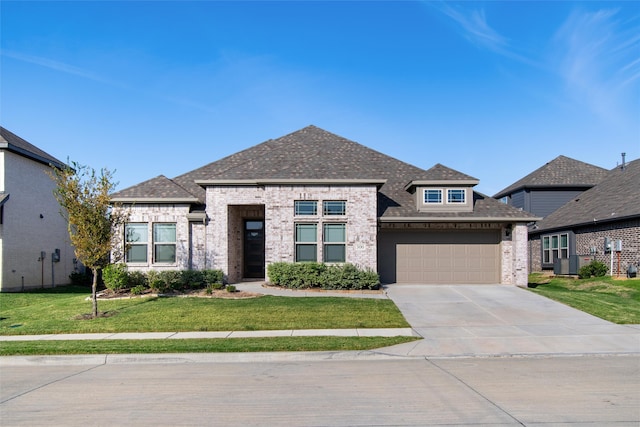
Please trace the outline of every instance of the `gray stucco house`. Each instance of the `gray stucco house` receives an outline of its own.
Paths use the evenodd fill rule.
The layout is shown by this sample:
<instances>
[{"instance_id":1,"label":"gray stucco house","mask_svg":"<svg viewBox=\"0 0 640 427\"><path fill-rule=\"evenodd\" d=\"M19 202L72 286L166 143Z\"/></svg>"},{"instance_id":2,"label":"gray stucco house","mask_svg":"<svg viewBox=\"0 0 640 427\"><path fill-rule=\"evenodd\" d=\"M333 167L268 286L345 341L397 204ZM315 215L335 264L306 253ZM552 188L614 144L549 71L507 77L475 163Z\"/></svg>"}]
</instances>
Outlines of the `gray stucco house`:
<instances>
[{"instance_id":1,"label":"gray stucco house","mask_svg":"<svg viewBox=\"0 0 640 427\"><path fill-rule=\"evenodd\" d=\"M527 286L527 224L539 218L474 191L477 179L439 164L427 170L413 166L316 127L310 126L285 136L267 141L172 179L160 176L114 193L113 200L129 210L130 218L122 232L129 245L125 260L131 270L222 268L231 283L251 278L264 279L267 264L280 261L291 262L316 261L334 263L348 262L379 272L382 281L387 283L464 284L494 283Z\"/></svg>"},{"instance_id":2,"label":"gray stucco house","mask_svg":"<svg viewBox=\"0 0 640 427\"><path fill-rule=\"evenodd\" d=\"M60 214L60 206L54 196L55 183L47 174L51 169L51 165L60 168L65 167L62 162L24 139L0 126L0 291L17 291L69 283L69 275L78 267L67 229L67 222Z\"/></svg>"}]
</instances>

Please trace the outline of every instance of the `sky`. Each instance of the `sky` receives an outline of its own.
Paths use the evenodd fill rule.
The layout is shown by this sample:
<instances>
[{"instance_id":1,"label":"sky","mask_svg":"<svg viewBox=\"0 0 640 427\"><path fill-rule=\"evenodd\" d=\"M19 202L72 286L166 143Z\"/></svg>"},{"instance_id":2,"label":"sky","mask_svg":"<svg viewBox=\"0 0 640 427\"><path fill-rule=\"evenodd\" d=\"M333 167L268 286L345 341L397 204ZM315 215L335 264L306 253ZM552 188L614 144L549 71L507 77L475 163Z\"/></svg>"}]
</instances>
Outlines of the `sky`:
<instances>
[{"instance_id":1,"label":"sky","mask_svg":"<svg viewBox=\"0 0 640 427\"><path fill-rule=\"evenodd\" d=\"M479 179L477 191L491 196L560 155L610 169L620 163L622 151L628 160L640 158L640 2L501 1L479 2L383 1L42 1L0 1L0 125L59 159L114 171L119 190L163 174L172 178L259 143L314 125L426 170L438 163Z\"/></svg>"}]
</instances>

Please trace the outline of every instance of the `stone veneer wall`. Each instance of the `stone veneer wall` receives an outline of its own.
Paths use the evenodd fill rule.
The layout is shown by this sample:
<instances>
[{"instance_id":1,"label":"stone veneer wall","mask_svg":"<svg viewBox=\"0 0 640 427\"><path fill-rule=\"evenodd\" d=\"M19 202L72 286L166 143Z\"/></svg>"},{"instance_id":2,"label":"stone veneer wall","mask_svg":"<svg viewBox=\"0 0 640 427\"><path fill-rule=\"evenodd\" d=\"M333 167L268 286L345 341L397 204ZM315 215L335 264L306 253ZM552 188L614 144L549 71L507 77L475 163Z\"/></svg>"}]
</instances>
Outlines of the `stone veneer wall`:
<instances>
[{"instance_id":1,"label":"stone veneer wall","mask_svg":"<svg viewBox=\"0 0 640 427\"><path fill-rule=\"evenodd\" d=\"M528 282L528 230L526 224L515 224L511 231L511 236L508 236L505 228L502 229L502 235L501 250L502 254L501 265L501 284L515 285L520 286L527 286Z\"/></svg>"},{"instance_id":2,"label":"stone veneer wall","mask_svg":"<svg viewBox=\"0 0 640 427\"><path fill-rule=\"evenodd\" d=\"M236 207L229 210L229 206L263 206L265 223L265 264L281 261L294 262L294 223L299 222L319 222L318 260L322 260L321 222L335 222L346 223L346 261L365 268L376 270L377 200L377 189L375 185L350 186L334 185L267 185L265 186L217 186L207 187L206 198L207 214L209 218L206 235L207 256L211 263L210 268L220 268L228 274L228 281L234 282L242 279L241 260L237 260L239 252L236 246L239 240L235 236L239 212ZM346 200L346 216L322 217L322 200ZM295 200L318 200L318 216L294 217L294 204Z\"/></svg>"}]
</instances>

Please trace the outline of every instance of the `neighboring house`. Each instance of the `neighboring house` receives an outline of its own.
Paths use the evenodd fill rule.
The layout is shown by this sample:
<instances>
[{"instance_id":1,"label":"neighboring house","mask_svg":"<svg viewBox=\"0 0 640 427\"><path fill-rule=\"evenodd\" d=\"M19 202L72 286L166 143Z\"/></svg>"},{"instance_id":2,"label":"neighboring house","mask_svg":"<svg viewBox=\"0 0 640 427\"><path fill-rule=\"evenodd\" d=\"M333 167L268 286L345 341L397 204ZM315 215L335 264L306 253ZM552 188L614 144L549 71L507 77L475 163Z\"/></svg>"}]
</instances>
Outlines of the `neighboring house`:
<instances>
[{"instance_id":1,"label":"neighboring house","mask_svg":"<svg viewBox=\"0 0 640 427\"><path fill-rule=\"evenodd\" d=\"M532 256L532 271L553 268L555 259L589 255L613 268L610 273L624 275L629 265L640 263L640 159L619 166L608 172L605 178L592 188L580 194L533 226L529 231L531 244L530 249ZM619 241L620 246L615 245Z\"/></svg>"},{"instance_id":2,"label":"neighboring house","mask_svg":"<svg viewBox=\"0 0 640 427\"><path fill-rule=\"evenodd\" d=\"M559 156L493 196L507 204L531 213L537 216L544 217L550 214L581 193L591 188L602 180L608 172L606 169L563 156Z\"/></svg>"},{"instance_id":3,"label":"neighboring house","mask_svg":"<svg viewBox=\"0 0 640 427\"><path fill-rule=\"evenodd\" d=\"M51 165L58 167L65 166L60 161L4 128L0 127L0 291L19 291L30 288L45 287L69 283L69 274L74 271L74 253L67 230L67 223L60 213L60 207L53 194L55 184L46 172L51 170Z\"/></svg>"},{"instance_id":4,"label":"neighboring house","mask_svg":"<svg viewBox=\"0 0 640 427\"><path fill-rule=\"evenodd\" d=\"M315 261L333 263L350 263L379 272L382 281L387 283L462 284L496 283L527 286L527 223L539 218L473 191L477 179L438 164L428 170L420 169L313 126L309 126L291 134L262 143L172 179L160 176L115 193L112 201L122 203L131 216L123 231L128 244L126 262L131 269L222 269L231 283L247 279L265 279L267 264L280 261L291 262Z\"/></svg>"}]
</instances>

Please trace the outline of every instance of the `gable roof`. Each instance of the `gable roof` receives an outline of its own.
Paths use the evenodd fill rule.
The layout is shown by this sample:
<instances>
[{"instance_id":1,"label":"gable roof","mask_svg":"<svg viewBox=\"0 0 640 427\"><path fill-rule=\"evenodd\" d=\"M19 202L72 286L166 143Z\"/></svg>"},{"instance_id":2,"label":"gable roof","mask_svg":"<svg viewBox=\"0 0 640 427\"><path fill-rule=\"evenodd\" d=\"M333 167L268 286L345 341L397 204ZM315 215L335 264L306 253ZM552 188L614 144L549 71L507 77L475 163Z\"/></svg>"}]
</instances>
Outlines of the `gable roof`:
<instances>
[{"instance_id":1,"label":"gable roof","mask_svg":"<svg viewBox=\"0 0 640 427\"><path fill-rule=\"evenodd\" d=\"M336 182L349 181L382 184L379 191L378 217L391 219L422 218L464 218L473 219L493 217L519 218L523 220L535 220L534 216L479 194L474 199L477 205L473 212L441 213L418 212L414 195L405 189L411 181L458 181L473 185L477 183L477 179L438 164L427 171L391 157L357 143L314 126L309 126L280 138L269 140L199 168L168 181L192 195L203 205L206 191L198 183L211 184L215 181L275 181L292 182L329 181ZM114 198L145 198L148 188L160 195L165 191L157 187L170 185L166 180L139 184L114 194Z\"/></svg>"},{"instance_id":2,"label":"gable roof","mask_svg":"<svg viewBox=\"0 0 640 427\"><path fill-rule=\"evenodd\" d=\"M588 188L592 187L602 180L607 174L607 170L603 168L567 157L561 155L512 184L494 195L495 198L501 198L524 188L547 187L557 187Z\"/></svg>"},{"instance_id":3,"label":"gable roof","mask_svg":"<svg viewBox=\"0 0 640 427\"><path fill-rule=\"evenodd\" d=\"M584 192L536 224L535 228L529 231L535 234L561 228L571 228L576 226L589 225L600 223L640 217L640 158L626 164L624 169L619 166L609 171L605 179L594 187Z\"/></svg>"},{"instance_id":4,"label":"gable roof","mask_svg":"<svg viewBox=\"0 0 640 427\"><path fill-rule=\"evenodd\" d=\"M64 163L42 150L20 137L11 132L3 127L0 127L0 149L5 149L40 163L47 165L52 165L61 169L65 167Z\"/></svg>"},{"instance_id":5,"label":"gable roof","mask_svg":"<svg viewBox=\"0 0 640 427\"><path fill-rule=\"evenodd\" d=\"M187 203L198 203L199 199L173 181L162 175L159 176L123 190L116 193L112 196L112 201L117 202L144 202L151 203L155 202L170 203L176 203L180 202Z\"/></svg>"}]
</instances>

